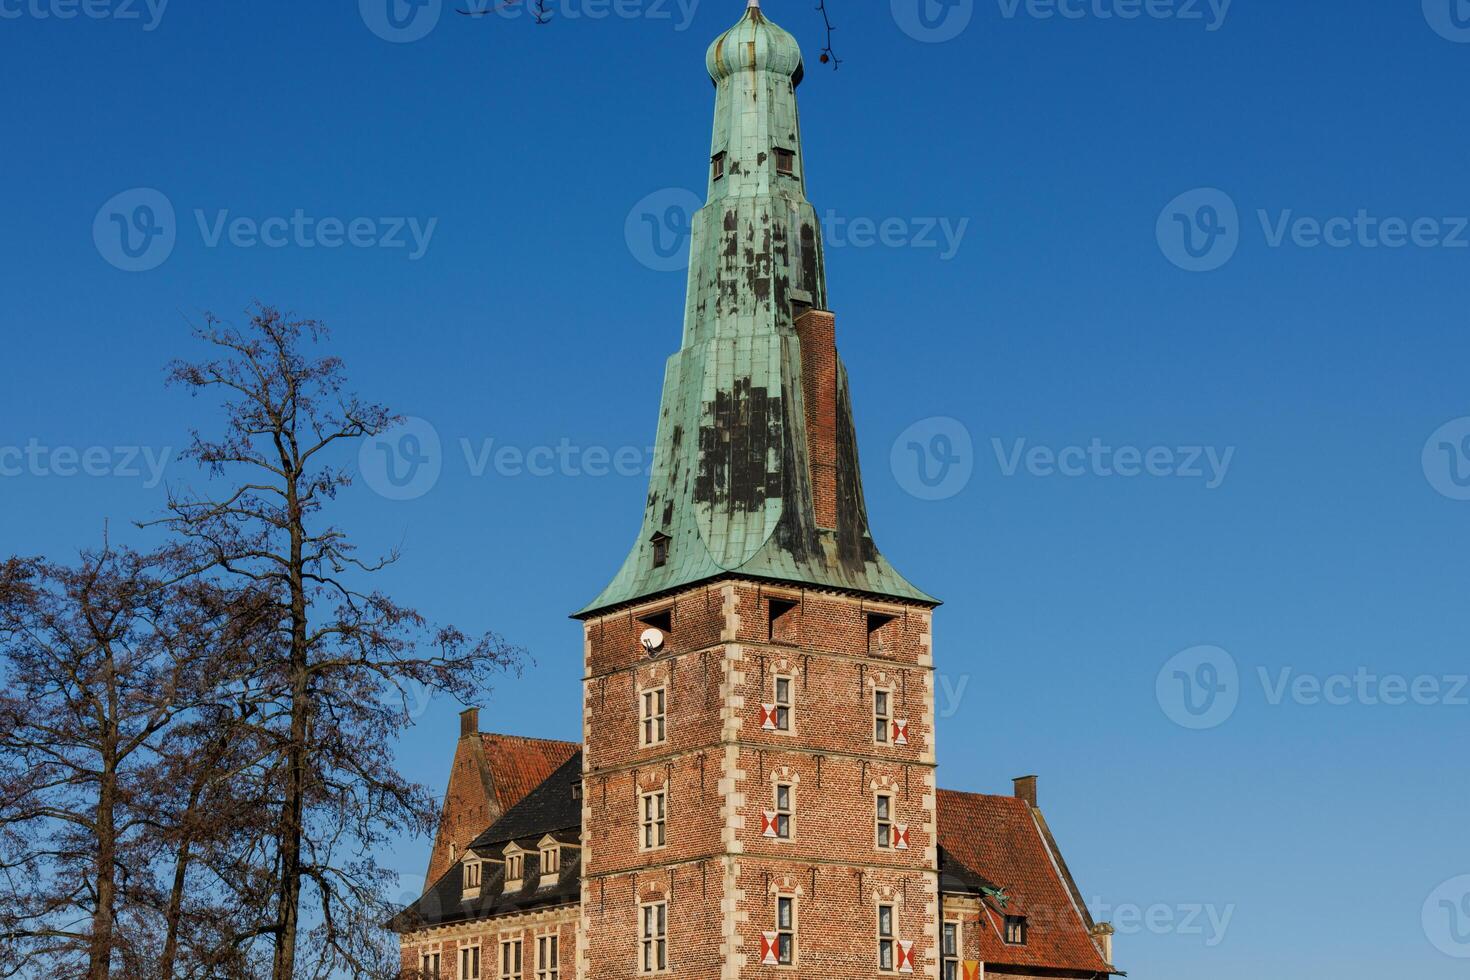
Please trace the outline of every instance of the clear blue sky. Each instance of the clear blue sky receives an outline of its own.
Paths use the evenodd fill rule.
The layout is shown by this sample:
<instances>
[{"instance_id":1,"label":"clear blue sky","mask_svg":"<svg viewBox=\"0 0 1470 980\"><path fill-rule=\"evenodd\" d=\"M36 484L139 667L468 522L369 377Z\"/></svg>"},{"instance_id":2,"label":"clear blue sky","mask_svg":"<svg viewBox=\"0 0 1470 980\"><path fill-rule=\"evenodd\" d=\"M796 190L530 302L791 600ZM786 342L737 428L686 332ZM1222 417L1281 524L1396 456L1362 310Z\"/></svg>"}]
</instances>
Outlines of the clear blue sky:
<instances>
[{"instance_id":1,"label":"clear blue sky","mask_svg":"<svg viewBox=\"0 0 1470 980\"><path fill-rule=\"evenodd\" d=\"M1136 978L1463 978L1470 948L1465 772L1467 579L1466 427L1438 428L1470 414L1465 84L1470 66L1470 10L1446 0L1319 3L1090 0L1053 6L981 0L920 21L913 0L831 0L841 71L816 64L824 32L809 0L765 0L809 53L802 102L811 199L844 222L827 251L831 298L854 391L873 527L886 553L915 584L947 600L938 617L943 785L998 793L1029 772L1084 893L1103 917L1153 916L1119 932L1116 960ZM560 0L554 24L443 14L418 41L390 43L429 26L433 7L393 22L373 3L142 4L93 0L90 17L64 0L0 0L0 80L4 85L0 260L6 375L0 452L33 444L48 454L0 455L0 547L61 556L159 508L163 491L143 475L67 476L66 448L108 447L91 469L125 469L109 447L179 448L200 407L161 385L164 361L190 351L186 322L208 309L233 316L255 297L329 321L359 389L431 424L442 445L438 482L410 500L390 500L363 482L342 498L340 517L369 547L404 545L387 586L436 617L503 632L533 649L539 665L484 698L486 728L573 739L579 735L580 628L567 618L613 574L639 524L642 476L532 475L473 461L484 446L640 447L652 440L663 359L678 345L684 278L659 259L641 215L662 219L704 183L712 93L702 65L706 43L737 17L739 0L688 0L622 0L620 18L596 0ZM401 750L405 767L438 789L446 777L459 706L433 703ZM1436 683L1430 704L1386 704L1371 680L1334 705L1275 688L1359 671ZM1201 446L1229 462L1216 476L1110 476L1130 458L1083 452L1094 440L1177 469ZM357 219L364 241L415 218L428 247L325 247L320 218ZM419 883L427 850L416 842L381 858ZM282 248L216 230L222 215L256 221ZM960 228L958 249L915 247L928 226ZM888 226L887 243L864 244L861 219ZM1304 217L1324 223L1338 246L1318 245ZM127 256L114 215L127 224L139 258ZM1045 452L1060 453L1072 477L1048 468Z\"/></svg>"}]
</instances>

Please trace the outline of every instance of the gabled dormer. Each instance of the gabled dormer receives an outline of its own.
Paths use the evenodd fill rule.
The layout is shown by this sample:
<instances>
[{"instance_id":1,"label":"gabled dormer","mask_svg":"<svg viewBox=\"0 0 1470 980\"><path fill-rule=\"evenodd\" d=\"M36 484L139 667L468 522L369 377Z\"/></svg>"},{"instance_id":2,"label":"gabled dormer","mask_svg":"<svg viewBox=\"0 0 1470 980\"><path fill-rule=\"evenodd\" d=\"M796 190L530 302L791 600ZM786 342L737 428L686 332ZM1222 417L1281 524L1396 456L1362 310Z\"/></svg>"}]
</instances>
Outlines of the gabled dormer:
<instances>
[{"instance_id":1,"label":"gabled dormer","mask_svg":"<svg viewBox=\"0 0 1470 980\"><path fill-rule=\"evenodd\" d=\"M504 892L519 891L525 880L525 869L526 855L530 852L514 841L510 841L502 851L505 867Z\"/></svg>"},{"instance_id":2,"label":"gabled dormer","mask_svg":"<svg viewBox=\"0 0 1470 980\"><path fill-rule=\"evenodd\" d=\"M480 897L487 862L471 850L467 850L461 865L461 882L462 900L474 900Z\"/></svg>"}]
</instances>

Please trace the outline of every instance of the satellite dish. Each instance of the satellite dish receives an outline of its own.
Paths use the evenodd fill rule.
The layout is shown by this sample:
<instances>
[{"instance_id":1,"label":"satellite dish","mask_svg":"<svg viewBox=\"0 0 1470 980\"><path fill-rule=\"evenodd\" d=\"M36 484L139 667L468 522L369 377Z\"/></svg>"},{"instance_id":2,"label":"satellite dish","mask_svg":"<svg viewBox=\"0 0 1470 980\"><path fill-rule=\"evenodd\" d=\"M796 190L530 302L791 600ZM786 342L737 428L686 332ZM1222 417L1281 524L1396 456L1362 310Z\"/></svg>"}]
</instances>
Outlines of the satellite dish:
<instances>
[{"instance_id":1,"label":"satellite dish","mask_svg":"<svg viewBox=\"0 0 1470 980\"><path fill-rule=\"evenodd\" d=\"M663 647L665 640L665 635L660 629L650 627L643 632L640 637L640 642L645 651L651 656Z\"/></svg>"}]
</instances>

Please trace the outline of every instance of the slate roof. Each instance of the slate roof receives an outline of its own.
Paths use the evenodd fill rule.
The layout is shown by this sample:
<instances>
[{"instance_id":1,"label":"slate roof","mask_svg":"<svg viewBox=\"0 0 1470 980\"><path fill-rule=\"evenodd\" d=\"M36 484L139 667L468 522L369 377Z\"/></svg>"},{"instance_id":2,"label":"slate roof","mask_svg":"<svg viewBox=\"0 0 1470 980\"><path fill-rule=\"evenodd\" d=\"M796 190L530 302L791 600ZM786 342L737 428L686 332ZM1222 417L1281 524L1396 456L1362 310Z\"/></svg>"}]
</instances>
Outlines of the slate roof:
<instances>
[{"instance_id":1,"label":"slate roof","mask_svg":"<svg viewBox=\"0 0 1470 980\"><path fill-rule=\"evenodd\" d=\"M570 904L580 900L582 863L580 846L581 802L572 793L581 781L582 756L579 750L472 842L468 851L488 860L484 867L479 897L463 899L463 856L423 895L391 920L388 927L400 932L550 906ZM562 848L559 875L544 887L541 883L539 842L548 835L569 846ZM503 848L513 841L525 851L521 888L506 893Z\"/></svg>"},{"instance_id":2,"label":"slate roof","mask_svg":"<svg viewBox=\"0 0 1470 980\"><path fill-rule=\"evenodd\" d=\"M984 916L979 934L982 959L989 964L1106 973L1110 971L1091 935L1092 919L1075 894L1075 887L1039 815L1021 798L939 790L937 799L942 890L968 892L974 883L991 883L1005 890L1005 907L995 897L983 897ZM1027 941L1023 946L1004 943L1004 919L1008 914L1027 917Z\"/></svg>"}]
</instances>

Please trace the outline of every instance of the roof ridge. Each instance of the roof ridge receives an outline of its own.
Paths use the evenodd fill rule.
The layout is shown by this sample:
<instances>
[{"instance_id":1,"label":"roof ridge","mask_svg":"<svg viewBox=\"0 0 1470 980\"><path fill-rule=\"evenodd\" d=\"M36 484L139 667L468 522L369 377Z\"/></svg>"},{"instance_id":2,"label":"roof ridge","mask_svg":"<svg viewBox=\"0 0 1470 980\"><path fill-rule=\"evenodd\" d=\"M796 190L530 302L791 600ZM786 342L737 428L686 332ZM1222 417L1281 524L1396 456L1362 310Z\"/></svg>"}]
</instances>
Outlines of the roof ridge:
<instances>
[{"instance_id":1,"label":"roof ridge","mask_svg":"<svg viewBox=\"0 0 1470 980\"><path fill-rule=\"evenodd\" d=\"M536 736L529 736L497 732L480 732L479 735L483 738L494 738L515 739L521 741L570 746L580 749L583 744L579 741L572 741L560 739L554 739Z\"/></svg>"}]
</instances>

